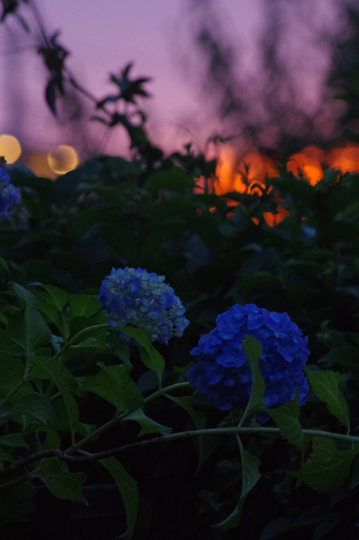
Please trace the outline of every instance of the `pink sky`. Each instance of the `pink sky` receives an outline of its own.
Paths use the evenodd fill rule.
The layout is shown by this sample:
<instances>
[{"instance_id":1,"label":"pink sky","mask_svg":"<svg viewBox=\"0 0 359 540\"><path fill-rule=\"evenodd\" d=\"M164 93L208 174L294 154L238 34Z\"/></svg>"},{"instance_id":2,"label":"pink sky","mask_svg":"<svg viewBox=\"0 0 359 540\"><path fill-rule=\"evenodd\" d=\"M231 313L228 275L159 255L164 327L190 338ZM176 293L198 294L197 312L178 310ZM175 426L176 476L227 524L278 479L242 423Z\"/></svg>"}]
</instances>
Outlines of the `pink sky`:
<instances>
[{"instance_id":1,"label":"pink sky","mask_svg":"<svg viewBox=\"0 0 359 540\"><path fill-rule=\"evenodd\" d=\"M203 103L192 66L192 75L189 80L184 64L191 59L188 23L190 17L188 0L71 0L36 0L44 19L49 34L60 28L59 42L72 53L66 63L80 83L100 99L114 90L107 81L110 71L115 73L130 61L134 61L133 77L148 76L154 80L146 86L153 98L145 101L143 105L149 116L148 124L152 138L168 150L173 150L189 140L197 139L202 146L207 136L220 128ZM36 45L34 34L27 36L15 19L7 19L11 33L4 25L0 25L0 133L10 133L20 137L23 146L27 144L48 151L60 144L74 144L71 133L66 135L45 104L43 96L46 78L46 73L41 60L34 49L18 54L5 54L24 43ZM252 37L258 34L261 26L261 0L216 0L214 4L221 16L221 23L231 41L245 52L245 65L250 70L255 63L255 51ZM120 153L127 144L120 128L114 130L106 147L106 151L113 154ZM91 123L89 128L96 138L103 129L99 124ZM31 21L31 15L24 4L21 12L26 20ZM191 134L181 127L191 120ZM89 113L95 112L89 102ZM313 64L313 58L308 58L308 65Z\"/></svg>"}]
</instances>

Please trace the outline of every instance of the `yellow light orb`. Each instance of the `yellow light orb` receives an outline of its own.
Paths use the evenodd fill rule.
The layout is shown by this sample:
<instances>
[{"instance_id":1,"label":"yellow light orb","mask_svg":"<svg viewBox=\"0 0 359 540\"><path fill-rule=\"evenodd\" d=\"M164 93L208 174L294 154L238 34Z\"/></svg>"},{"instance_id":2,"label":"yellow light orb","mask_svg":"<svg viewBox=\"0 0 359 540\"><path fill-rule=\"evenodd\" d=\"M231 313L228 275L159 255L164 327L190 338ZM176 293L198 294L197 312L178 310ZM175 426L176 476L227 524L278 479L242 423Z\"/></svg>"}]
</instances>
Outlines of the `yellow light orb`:
<instances>
[{"instance_id":1,"label":"yellow light orb","mask_svg":"<svg viewBox=\"0 0 359 540\"><path fill-rule=\"evenodd\" d=\"M3 156L8 164L13 164L20 156L22 152L20 144L16 137L6 134L2 134L4 135L0 135L0 156Z\"/></svg>"},{"instance_id":2,"label":"yellow light orb","mask_svg":"<svg viewBox=\"0 0 359 540\"><path fill-rule=\"evenodd\" d=\"M73 147L66 145L60 145L53 151L48 153L47 159L50 167L55 173L60 174L64 174L76 168L79 162L78 156L76 151Z\"/></svg>"}]
</instances>

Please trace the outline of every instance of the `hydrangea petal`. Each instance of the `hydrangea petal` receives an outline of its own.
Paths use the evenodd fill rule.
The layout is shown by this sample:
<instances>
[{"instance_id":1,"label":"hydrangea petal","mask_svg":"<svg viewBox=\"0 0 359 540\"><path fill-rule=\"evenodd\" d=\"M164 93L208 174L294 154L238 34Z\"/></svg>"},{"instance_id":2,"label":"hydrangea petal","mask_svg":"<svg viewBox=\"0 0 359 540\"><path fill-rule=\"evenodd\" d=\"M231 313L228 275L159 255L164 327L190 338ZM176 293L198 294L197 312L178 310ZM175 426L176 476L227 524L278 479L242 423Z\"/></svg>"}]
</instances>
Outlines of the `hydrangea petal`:
<instances>
[{"instance_id":1,"label":"hydrangea petal","mask_svg":"<svg viewBox=\"0 0 359 540\"><path fill-rule=\"evenodd\" d=\"M295 390L299 389L299 400L301 405L305 402L309 389L308 382L302 370L310 353L306 346L309 338L303 338L298 326L291 320L287 313L270 312L253 304L242 306L236 304L228 311L219 315L216 320L216 327L208 334L201 337L197 346L190 353L196 357L197 363L188 372L190 386L206 396L208 400L221 410L226 410L245 407L251 393L252 378L241 343L247 334L253 335L261 344L264 349L258 365L265 383L265 407L278 407L294 398Z\"/></svg>"},{"instance_id":2,"label":"hydrangea petal","mask_svg":"<svg viewBox=\"0 0 359 540\"><path fill-rule=\"evenodd\" d=\"M128 325L135 327L148 329L151 334L151 341L157 341L167 344L169 339L173 336L181 337L189 322L184 316L185 310L180 300L174 293L174 289L164 282L165 278L154 273L150 273L140 268L135 269L127 267L123 269L112 269L111 274L103 280L98 298L99 302L105 307L109 315L109 325L119 329ZM130 341L130 337L119 332L121 338Z\"/></svg>"}]
</instances>

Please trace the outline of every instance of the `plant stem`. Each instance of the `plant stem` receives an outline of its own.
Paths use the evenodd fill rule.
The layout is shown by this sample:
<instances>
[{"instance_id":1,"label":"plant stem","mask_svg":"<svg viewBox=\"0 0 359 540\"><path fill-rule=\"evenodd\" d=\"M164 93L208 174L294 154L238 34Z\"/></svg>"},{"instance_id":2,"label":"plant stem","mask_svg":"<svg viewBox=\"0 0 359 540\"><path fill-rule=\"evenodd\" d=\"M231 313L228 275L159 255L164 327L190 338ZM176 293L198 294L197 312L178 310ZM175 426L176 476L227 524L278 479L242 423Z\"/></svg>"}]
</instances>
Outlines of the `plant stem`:
<instances>
[{"instance_id":1,"label":"plant stem","mask_svg":"<svg viewBox=\"0 0 359 540\"><path fill-rule=\"evenodd\" d=\"M65 452L67 454L71 454L75 451L83 447L95 437L96 437L117 423L122 421L130 414L139 408L137 407L130 410L125 411L119 415L117 415L112 419L98 428L93 432L77 443L68 448ZM144 406L155 399L162 396L166 393L171 392L178 389L189 388L189 382L185 382L183 383L178 383L159 390L155 392L146 398L144 400L143 406Z\"/></svg>"},{"instance_id":2,"label":"plant stem","mask_svg":"<svg viewBox=\"0 0 359 540\"><path fill-rule=\"evenodd\" d=\"M280 434L279 428L262 428L264 427L244 428L239 426L230 428L219 428L195 430L171 434L132 443L119 447L97 453L78 456L69 455L80 448L84 443L85 439L64 451L57 449L47 450L39 452L28 457L17 463L8 466L0 472L0 478L17 471L39 460L55 456L59 459L71 464L80 464L110 457L123 452L154 445L161 443L187 439L201 436L226 435L235 435L238 439L240 434L252 434L261 433ZM324 431L303 429L303 433L307 435L314 436L329 437L335 439L359 443L359 437L352 436ZM16 483L29 476L28 475L0 485L0 489ZM98 429L103 431L117 421L117 417ZM241 443L239 439L240 447L241 451ZM173 385L174 387L179 385Z\"/></svg>"},{"instance_id":3,"label":"plant stem","mask_svg":"<svg viewBox=\"0 0 359 540\"><path fill-rule=\"evenodd\" d=\"M53 359L56 360L77 341L80 337L81 338L88 333L90 333L94 330L96 330L102 328L110 328L110 326L108 323L107 323L96 325L89 327L85 328L81 330L67 342L61 350L53 356Z\"/></svg>"}]
</instances>

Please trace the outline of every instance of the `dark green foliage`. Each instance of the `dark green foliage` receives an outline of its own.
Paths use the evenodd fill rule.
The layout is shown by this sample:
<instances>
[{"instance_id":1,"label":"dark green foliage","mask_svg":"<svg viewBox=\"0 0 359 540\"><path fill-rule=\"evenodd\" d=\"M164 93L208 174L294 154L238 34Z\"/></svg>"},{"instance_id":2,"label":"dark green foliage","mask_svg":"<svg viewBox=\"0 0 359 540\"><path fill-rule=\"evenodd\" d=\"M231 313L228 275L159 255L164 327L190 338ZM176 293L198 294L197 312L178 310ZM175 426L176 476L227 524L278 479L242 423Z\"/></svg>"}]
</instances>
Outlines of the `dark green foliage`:
<instances>
[{"instance_id":1,"label":"dark green foliage","mask_svg":"<svg viewBox=\"0 0 359 540\"><path fill-rule=\"evenodd\" d=\"M353 428L359 424L358 402L359 230L357 206L359 177L326 171L324 179L314 187L288 173L269 181L291 215L273 229L266 224L261 213L275 209L273 195L241 195L235 192L221 197L211 193L193 193L194 156L177 154L157 164L155 171L137 156L130 160L105 157L95 158L53 183L14 169L11 181L22 190L22 204L0 228L2 246L1 287L4 294L8 283L15 280L19 304L11 306L9 294L2 295L2 320L10 320L0 351L6 373L0 385L1 396L21 380L21 369L7 363L8 355L30 354L38 377L53 384L63 396L54 409L25 383L13 398L22 404L13 413L14 422L27 406L28 425L45 430L50 449L56 421L63 431L89 432L86 409L81 413L65 385L79 366L87 365L87 376L71 388L80 396L91 390L101 402L96 421L104 420L107 409L141 406L143 398L132 381L147 381L151 369L167 384L184 380L180 374L191 361L189 353L201 334L213 328L216 316L236 303L253 303L272 311L287 312L309 338L310 364L309 378L313 388L299 420L299 409L294 402L274 411L268 425L278 425L285 442L276 436L243 435L242 466L236 445L224 438L221 453L218 443L205 435L194 442L171 443L171 452L159 460L160 449L125 457L126 468L138 480L140 496L140 523L134 528L134 539L145 533L149 539L165 535L173 537L217 539L238 537L239 532L249 538L274 538L288 531L296 538L331 538L349 520L354 532L357 450L330 441L330 454L316 442L312 449L301 429L324 429L342 433L350 418ZM99 307L94 297L111 267L140 267L164 275L184 304L191 323L182 338L146 352L146 336L135 336L145 344L130 372L128 352L112 342L111 349L125 364L116 369L116 357L103 353L107 332L84 336L63 358L74 358L75 352L82 355L71 368L54 366L45 351L49 343L48 326L67 339L96 320ZM234 415L217 412L196 395L192 403L174 395L171 406L160 401L149 405L145 413L135 412L125 434L127 442L133 440L135 424L143 435L170 433L169 424L175 432L202 426L207 415L207 427L236 425ZM224 472L218 464L224 458L235 468L230 475L233 482L218 480ZM350 474L353 462L352 491L337 497L339 486ZM129 530L134 527L133 488L128 493ZM49 278L45 287L27 287L45 274ZM124 388L121 399L111 387L117 377ZM167 506L159 522L157 502L164 498ZM111 447L121 444L116 431L112 431ZM96 354L103 363L100 371L94 370ZM80 485L83 479L68 476L71 485ZM153 508L143 517L141 506ZM51 490L54 470L46 481ZM333 371L318 372L319 364ZM241 204L228 207L228 198ZM19 439L12 446L27 444ZM312 505L321 509L310 514ZM217 485L212 472L218 470ZM188 457L182 460L181 446ZM96 450L107 448L104 442ZM311 488L321 493L313 496ZM1 444L6 448L6 435Z\"/></svg>"}]
</instances>

